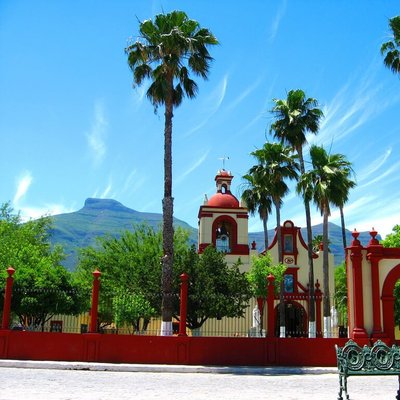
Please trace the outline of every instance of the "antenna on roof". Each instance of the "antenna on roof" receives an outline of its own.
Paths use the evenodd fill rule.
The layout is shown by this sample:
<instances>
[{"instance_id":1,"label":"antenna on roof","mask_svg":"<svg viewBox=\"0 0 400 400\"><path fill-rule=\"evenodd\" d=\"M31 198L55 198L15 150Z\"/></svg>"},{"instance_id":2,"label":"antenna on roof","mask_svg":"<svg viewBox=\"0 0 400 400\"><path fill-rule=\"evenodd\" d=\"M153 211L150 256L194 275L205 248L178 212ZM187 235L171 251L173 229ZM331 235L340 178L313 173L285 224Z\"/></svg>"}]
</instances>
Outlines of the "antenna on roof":
<instances>
[{"instance_id":1,"label":"antenna on roof","mask_svg":"<svg viewBox=\"0 0 400 400\"><path fill-rule=\"evenodd\" d=\"M229 160L229 156L224 156L217 159L222 160L223 166L223 170L225 170L225 161L228 160Z\"/></svg>"}]
</instances>

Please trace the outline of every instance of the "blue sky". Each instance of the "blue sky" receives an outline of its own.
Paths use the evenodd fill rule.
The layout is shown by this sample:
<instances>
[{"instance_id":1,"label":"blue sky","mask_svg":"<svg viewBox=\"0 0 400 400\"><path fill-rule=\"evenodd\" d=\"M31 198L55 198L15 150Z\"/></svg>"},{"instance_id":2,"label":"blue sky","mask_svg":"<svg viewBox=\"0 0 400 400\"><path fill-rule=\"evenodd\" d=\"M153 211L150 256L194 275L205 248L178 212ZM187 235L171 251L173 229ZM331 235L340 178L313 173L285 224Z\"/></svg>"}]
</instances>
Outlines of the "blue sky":
<instances>
[{"instance_id":1,"label":"blue sky","mask_svg":"<svg viewBox=\"0 0 400 400\"><path fill-rule=\"evenodd\" d=\"M174 216L196 227L198 210L206 194L210 197L215 191L214 175L222 165L221 157L229 156L225 167L234 174L233 193L240 197L241 178L255 162L249 153L263 145L271 122L272 98L284 98L290 89L301 89L318 100L325 114L319 134L308 141L346 155L353 164L357 182L345 210L348 229L368 230L373 227L384 236L400 221L400 141L398 117L400 109L400 79L383 66L380 45L389 39L388 19L400 13L398 1L249 0L245 2L220 1L71 0L63 1L0 0L0 202L10 201L15 210L20 210L24 218L75 211L81 208L87 197L112 198L137 211L160 212L163 193L163 110L156 115L145 95L146 86L134 89L124 50L129 38L135 38L138 32L138 20L148 19L161 12L180 9L212 31L221 43L210 50L214 59L208 81L199 80L199 94L195 100L186 100L175 112L173 131ZM283 200L282 219L292 219L299 227L305 224L303 204L293 192ZM257 217L249 220L249 231L262 231L262 225ZM319 213L314 209L313 224L322 222ZM340 224L338 212L334 210L330 221ZM275 216L271 215L268 227L273 228Z\"/></svg>"}]
</instances>

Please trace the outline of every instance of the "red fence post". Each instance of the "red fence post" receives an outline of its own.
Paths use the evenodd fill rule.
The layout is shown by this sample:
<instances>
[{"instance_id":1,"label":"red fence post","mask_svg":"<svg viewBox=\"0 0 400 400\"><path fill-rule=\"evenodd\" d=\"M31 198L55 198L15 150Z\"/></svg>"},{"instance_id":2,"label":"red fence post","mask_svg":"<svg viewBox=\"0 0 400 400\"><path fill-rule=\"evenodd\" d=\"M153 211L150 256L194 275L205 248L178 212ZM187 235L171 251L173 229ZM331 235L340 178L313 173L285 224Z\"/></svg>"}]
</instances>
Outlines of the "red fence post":
<instances>
[{"instance_id":1,"label":"red fence post","mask_svg":"<svg viewBox=\"0 0 400 400\"><path fill-rule=\"evenodd\" d=\"M7 270L8 276L6 280L6 285L4 299L3 311L2 322L2 329L6 330L9 329L10 316L12 291L13 281L14 280L13 275L15 271L15 269L10 266Z\"/></svg>"},{"instance_id":2,"label":"red fence post","mask_svg":"<svg viewBox=\"0 0 400 400\"><path fill-rule=\"evenodd\" d=\"M180 296L180 315L179 328L179 332L178 336L187 336L186 330L187 310L188 287L188 281L189 277L186 273L182 273L180 276L181 281Z\"/></svg>"},{"instance_id":3,"label":"red fence post","mask_svg":"<svg viewBox=\"0 0 400 400\"><path fill-rule=\"evenodd\" d=\"M97 333L98 329L97 330L98 308L99 296L100 280L101 272L97 269L93 272L93 277L94 277L93 281L92 292L91 318L90 321L89 333Z\"/></svg>"},{"instance_id":4,"label":"red fence post","mask_svg":"<svg viewBox=\"0 0 400 400\"><path fill-rule=\"evenodd\" d=\"M275 320L274 307L275 294L274 291L274 284L275 278L271 273L267 278L268 282L267 303L267 336L270 337L274 337Z\"/></svg>"}]
</instances>

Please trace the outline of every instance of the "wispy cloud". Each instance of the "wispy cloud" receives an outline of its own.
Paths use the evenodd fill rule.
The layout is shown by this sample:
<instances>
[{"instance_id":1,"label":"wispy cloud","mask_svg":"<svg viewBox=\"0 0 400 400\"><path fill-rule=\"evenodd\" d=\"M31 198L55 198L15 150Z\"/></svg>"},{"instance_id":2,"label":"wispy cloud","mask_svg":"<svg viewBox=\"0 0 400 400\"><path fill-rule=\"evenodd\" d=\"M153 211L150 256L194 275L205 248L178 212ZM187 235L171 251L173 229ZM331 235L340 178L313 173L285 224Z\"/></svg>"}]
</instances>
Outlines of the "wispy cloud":
<instances>
[{"instance_id":1,"label":"wispy cloud","mask_svg":"<svg viewBox=\"0 0 400 400\"><path fill-rule=\"evenodd\" d=\"M247 97L260 85L263 80L263 77L259 77L254 83L249 86L236 97L226 108L227 112L235 108Z\"/></svg>"},{"instance_id":2,"label":"wispy cloud","mask_svg":"<svg viewBox=\"0 0 400 400\"><path fill-rule=\"evenodd\" d=\"M18 180L17 185L17 189L13 199L13 202L14 206L17 206L19 202L26 194L28 190L32 183L33 179L32 175L30 171L26 171Z\"/></svg>"},{"instance_id":3,"label":"wispy cloud","mask_svg":"<svg viewBox=\"0 0 400 400\"><path fill-rule=\"evenodd\" d=\"M136 87L132 90L131 99L131 104L133 111L137 111L143 103L147 90L148 89L146 85L141 85L143 86Z\"/></svg>"},{"instance_id":4,"label":"wispy cloud","mask_svg":"<svg viewBox=\"0 0 400 400\"><path fill-rule=\"evenodd\" d=\"M143 187L146 182L146 176L142 173L138 173L137 169L134 169L128 176L125 180L123 185L122 188L121 193L130 193L138 191L141 187Z\"/></svg>"},{"instance_id":5,"label":"wispy cloud","mask_svg":"<svg viewBox=\"0 0 400 400\"><path fill-rule=\"evenodd\" d=\"M374 160L369 163L366 167L357 174L358 181L361 182L367 179L385 165L385 163L389 158L392 152L392 147L389 147L385 152Z\"/></svg>"},{"instance_id":6,"label":"wispy cloud","mask_svg":"<svg viewBox=\"0 0 400 400\"><path fill-rule=\"evenodd\" d=\"M276 36L279 29L280 23L286 11L287 4L287 0L283 0L280 5L274 18L270 26L269 41L271 43L272 43Z\"/></svg>"},{"instance_id":7,"label":"wispy cloud","mask_svg":"<svg viewBox=\"0 0 400 400\"><path fill-rule=\"evenodd\" d=\"M175 179L174 184L174 185L178 185L188 176L201 165L203 164L207 157L210 151L211 150L208 150L201 156L188 168L178 177Z\"/></svg>"},{"instance_id":8,"label":"wispy cloud","mask_svg":"<svg viewBox=\"0 0 400 400\"><path fill-rule=\"evenodd\" d=\"M58 204L54 203L52 204L43 204L45 205L35 207L35 206L20 207L19 209L21 216L22 221L27 221L32 219L36 219L40 218L44 216L48 216L57 215L65 213L70 213L76 211L76 207L69 207L62 204Z\"/></svg>"},{"instance_id":9,"label":"wispy cloud","mask_svg":"<svg viewBox=\"0 0 400 400\"><path fill-rule=\"evenodd\" d=\"M228 84L228 74L226 74L220 82L214 91L208 97L206 101L207 106L212 105L212 107L204 107L205 113L204 111L205 116L203 120L187 132L184 136L185 137L191 136L194 133L198 131L206 125L211 118L218 110L223 102L225 97Z\"/></svg>"},{"instance_id":10,"label":"wispy cloud","mask_svg":"<svg viewBox=\"0 0 400 400\"><path fill-rule=\"evenodd\" d=\"M110 196L112 189L112 184L110 181L109 184L107 186L100 195L99 197L103 199L106 198L110 197Z\"/></svg>"},{"instance_id":11,"label":"wispy cloud","mask_svg":"<svg viewBox=\"0 0 400 400\"><path fill-rule=\"evenodd\" d=\"M307 139L310 143L330 141L337 142L344 139L350 134L378 116L389 107L396 103L400 100L400 95L387 96L385 85L381 84L377 85L375 77L378 69L377 63L372 63L363 76L359 79L352 77L349 80L337 93L331 102L323 109L325 117L321 124L321 128L318 136L308 135Z\"/></svg>"},{"instance_id":12,"label":"wispy cloud","mask_svg":"<svg viewBox=\"0 0 400 400\"><path fill-rule=\"evenodd\" d=\"M141 213L142 212L147 212L149 211L154 212L158 212L153 210L159 210L161 206L161 200L152 200L154 201L147 202L145 206L140 208Z\"/></svg>"},{"instance_id":13,"label":"wispy cloud","mask_svg":"<svg viewBox=\"0 0 400 400\"><path fill-rule=\"evenodd\" d=\"M379 182L384 181L386 185L391 182L394 181L399 180L399 176L398 173L400 166L400 161L387 168L384 172L383 172L377 176L373 179L368 180L365 184L364 184L359 188L364 188L368 186L375 185Z\"/></svg>"},{"instance_id":14,"label":"wispy cloud","mask_svg":"<svg viewBox=\"0 0 400 400\"><path fill-rule=\"evenodd\" d=\"M105 156L107 150L105 140L107 131L108 123L105 116L104 107L103 103L100 101L96 101L94 109L94 117L90 131L86 135L89 148L93 161L94 165L97 166L102 162Z\"/></svg>"}]
</instances>

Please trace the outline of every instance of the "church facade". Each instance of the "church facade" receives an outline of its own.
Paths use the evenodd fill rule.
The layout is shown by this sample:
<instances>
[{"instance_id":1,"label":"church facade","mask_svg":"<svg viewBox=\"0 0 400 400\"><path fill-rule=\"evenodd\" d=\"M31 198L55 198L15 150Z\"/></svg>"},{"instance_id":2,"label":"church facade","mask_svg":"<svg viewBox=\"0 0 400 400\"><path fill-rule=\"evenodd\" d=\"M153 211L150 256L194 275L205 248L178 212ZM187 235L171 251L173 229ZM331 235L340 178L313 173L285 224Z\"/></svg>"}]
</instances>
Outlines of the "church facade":
<instances>
[{"instance_id":1,"label":"church facade","mask_svg":"<svg viewBox=\"0 0 400 400\"><path fill-rule=\"evenodd\" d=\"M229 171L223 169L218 171L215 178L216 186L216 193L209 199L205 198L204 204L200 206L199 215L198 250L201 254L208 245L213 245L221 251L225 252L228 265L241 260L241 270L246 273L251 267L252 256L260 256L256 248L256 243L248 244L248 211L245 204L241 203L231 192L231 184L233 177ZM302 236L300 228L291 221L285 221L281 227L283 262L287 268L284 278L285 312L286 336L304 337L308 335L308 291L309 273L307 244ZM323 327L322 304L322 285L323 281L322 260L323 248L317 253L313 253L314 263L314 276L316 300L316 332L317 336L327 335L331 336L331 327ZM334 292L334 262L333 255L329 253L329 281L330 297ZM277 232L274 237L268 249L274 262L278 264L278 243ZM274 336L278 334L279 318L279 298L276 297L274 310L276 323ZM267 310L262 310L263 326L267 326Z\"/></svg>"}]
</instances>

